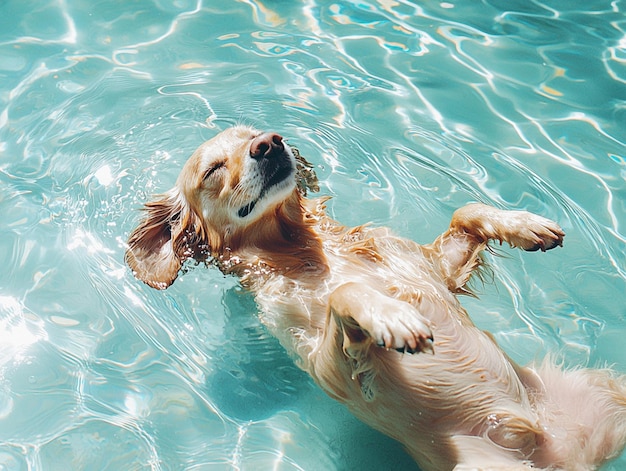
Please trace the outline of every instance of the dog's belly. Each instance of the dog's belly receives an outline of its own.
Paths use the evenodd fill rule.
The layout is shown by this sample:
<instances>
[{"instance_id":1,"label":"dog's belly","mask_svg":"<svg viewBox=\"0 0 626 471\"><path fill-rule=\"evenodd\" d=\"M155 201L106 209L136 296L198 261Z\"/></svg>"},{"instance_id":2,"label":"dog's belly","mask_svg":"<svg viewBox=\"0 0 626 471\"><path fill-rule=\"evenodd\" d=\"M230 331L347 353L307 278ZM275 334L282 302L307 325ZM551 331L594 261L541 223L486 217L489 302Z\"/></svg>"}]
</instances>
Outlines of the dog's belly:
<instances>
[{"instance_id":1,"label":"dog's belly","mask_svg":"<svg viewBox=\"0 0 626 471\"><path fill-rule=\"evenodd\" d=\"M415 243L391 237L369 241L367 250L346 248L339 244L328 244L329 275L314 285L306 285L284 276L273 276L256 290L263 320L286 348L296 356L300 366L309 373L328 394L344 403L363 421L404 443L415 453L427 452L431 457L449 445L449 437L456 435L503 437L507 436L507 423L513 418L531 426L536 420L525 389L509 360L489 336L475 327L462 307ZM358 366L363 371L355 371L354 366L339 344L333 351L324 350L323 367L316 363L329 322L334 322L328 314L328 300L331 293L340 286L348 282L361 284L395 298L410 303L430 322L434 340L434 353L405 354L372 345L368 352L368 367Z\"/></svg>"}]
</instances>

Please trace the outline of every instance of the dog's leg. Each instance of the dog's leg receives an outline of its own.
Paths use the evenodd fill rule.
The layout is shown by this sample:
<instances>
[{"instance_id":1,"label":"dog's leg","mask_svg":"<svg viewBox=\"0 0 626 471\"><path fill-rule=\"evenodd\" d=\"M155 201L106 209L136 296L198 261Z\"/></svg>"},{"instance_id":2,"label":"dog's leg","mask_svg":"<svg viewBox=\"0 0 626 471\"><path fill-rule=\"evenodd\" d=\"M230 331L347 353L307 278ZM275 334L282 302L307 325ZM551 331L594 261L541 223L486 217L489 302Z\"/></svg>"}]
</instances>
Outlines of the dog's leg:
<instances>
[{"instance_id":1,"label":"dog's leg","mask_svg":"<svg viewBox=\"0 0 626 471\"><path fill-rule=\"evenodd\" d=\"M524 211L510 211L502 210L482 204L470 204L456 211L453 216L449 229L426 249L432 251L434 261L438 264L452 291L461 291L473 272L481 263L480 252L485 249L490 240L508 243L511 247L519 247L527 251L548 250L562 245L564 233L556 223L543 217Z\"/></svg>"},{"instance_id":2,"label":"dog's leg","mask_svg":"<svg viewBox=\"0 0 626 471\"><path fill-rule=\"evenodd\" d=\"M394 349L401 352L412 353L433 351L431 330L428 323L413 305L390 297L357 283L347 283L334 290L330 297L324 337L314 356L313 374L328 394L345 402L351 396L340 386L342 382L337 380L337 371L342 371L353 380L350 384L359 388L363 398L367 401L372 401L376 396L375 380L378 369L374 364L379 355L372 355L372 349Z\"/></svg>"},{"instance_id":3,"label":"dog's leg","mask_svg":"<svg viewBox=\"0 0 626 471\"><path fill-rule=\"evenodd\" d=\"M510 211L502 210L482 204L470 204L456 211L453 216L449 230L476 236L482 243L491 240L497 240L501 243L506 242L513 247L519 247L528 251L540 250L545 251L561 245L565 234L559 226L553 221L526 211Z\"/></svg>"},{"instance_id":4,"label":"dog's leg","mask_svg":"<svg viewBox=\"0 0 626 471\"><path fill-rule=\"evenodd\" d=\"M371 344L389 349L393 349L404 352L415 353L432 349L432 334L427 321L414 306L406 302L395 299L356 283L346 283L335 290L330 296L329 305L330 313L340 328L343 334L343 350L349 355L353 349L360 349Z\"/></svg>"}]
</instances>

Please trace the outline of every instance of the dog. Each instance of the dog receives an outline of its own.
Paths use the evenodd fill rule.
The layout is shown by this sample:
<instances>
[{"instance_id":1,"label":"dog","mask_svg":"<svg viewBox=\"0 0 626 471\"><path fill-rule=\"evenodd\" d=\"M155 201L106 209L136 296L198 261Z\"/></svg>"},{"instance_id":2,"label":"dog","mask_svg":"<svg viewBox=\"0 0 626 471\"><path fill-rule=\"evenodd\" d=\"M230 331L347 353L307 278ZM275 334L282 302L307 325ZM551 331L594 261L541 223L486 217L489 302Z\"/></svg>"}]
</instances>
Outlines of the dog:
<instances>
[{"instance_id":1,"label":"dog","mask_svg":"<svg viewBox=\"0 0 626 471\"><path fill-rule=\"evenodd\" d=\"M449 228L432 243L425 246L393 235L389 229L364 225L348 229L325 214L325 198L307 198L298 153L278 134L239 125L224 131L200 146L183 167L174 187L146 205L144 217L128 238L125 259L135 276L155 289L165 289L174 282L186 260L210 262L226 274L234 274L256 297L262 321L326 393L346 405L357 418L402 443L422 470L592 470L621 453L626 441L626 377L607 369L563 369L549 360L536 367L519 367L502 351L490 334L475 327L456 295L472 293L467 284L483 267L482 253L492 240L528 251L546 251L562 245L564 233L556 223L529 212L503 210L474 202L454 212Z\"/></svg>"}]
</instances>

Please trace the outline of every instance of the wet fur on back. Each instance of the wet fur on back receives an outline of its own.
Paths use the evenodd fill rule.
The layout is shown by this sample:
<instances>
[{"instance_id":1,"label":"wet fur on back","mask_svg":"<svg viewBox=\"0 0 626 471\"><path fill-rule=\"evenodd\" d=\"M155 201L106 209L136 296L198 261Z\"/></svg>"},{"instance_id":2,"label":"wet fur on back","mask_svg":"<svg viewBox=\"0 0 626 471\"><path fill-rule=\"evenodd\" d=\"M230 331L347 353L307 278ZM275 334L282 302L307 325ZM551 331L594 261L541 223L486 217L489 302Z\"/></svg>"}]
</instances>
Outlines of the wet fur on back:
<instances>
[{"instance_id":1,"label":"wet fur on back","mask_svg":"<svg viewBox=\"0 0 626 471\"><path fill-rule=\"evenodd\" d=\"M467 284L481 265L481 253L492 239L529 251L546 250L562 245L564 233L554 222L524 211L505 211L477 203L455 211L449 228L431 244L423 245L394 236L388 229L369 226L346 228L326 215L323 199L306 199L297 185L297 156L279 135L237 125L203 144L186 163L173 190L146 205L144 219L129 237L126 260L137 277L156 289L166 289L176 278L185 259L210 260L225 273L235 274L255 295L264 323L326 392L346 405L361 420L403 443L423 470L526 469L592 470L620 453L626 441L626 380L611 370L578 369L567 371L549 361L535 367L518 367L498 346L491 335L476 328L455 296L468 292Z\"/></svg>"}]
</instances>

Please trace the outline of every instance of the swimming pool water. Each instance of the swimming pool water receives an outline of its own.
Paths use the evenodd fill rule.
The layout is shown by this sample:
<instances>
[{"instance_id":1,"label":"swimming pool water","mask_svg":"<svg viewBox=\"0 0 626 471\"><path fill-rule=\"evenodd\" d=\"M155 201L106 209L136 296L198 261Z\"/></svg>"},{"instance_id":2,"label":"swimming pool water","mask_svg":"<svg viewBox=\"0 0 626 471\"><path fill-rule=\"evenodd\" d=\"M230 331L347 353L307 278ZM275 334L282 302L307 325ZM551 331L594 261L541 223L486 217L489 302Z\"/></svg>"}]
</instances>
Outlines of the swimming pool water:
<instances>
[{"instance_id":1,"label":"swimming pool water","mask_svg":"<svg viewBox=\"0 0 626 471\"><path fill-rule=\"evenodd\" d=\"M137 209L152 195L169 189L186 158L204 140L238 121L283 134L316 166L332 215L348 225L372 221L420 242L428 242L445 229L455 207L478 200L513 209L528 209L559 221L567 233L564 248L544 254L501 250L505 257L490 257L495 281L480 287L480 299L463 299L477 324L490 330L513 359L526 363L554 351L569 365L612 365L626 374L626 22L624 1L506 0L461 1L187 0L165 1L7 0L0 3L0 382L0 470L142 470L267 469L284 470L417 469L397 444L364 426L326 396L292 362L256 319L254 302L235 282L210 269L193 268L165 292L154 291L135 280L123 264L124 240L139 218ZM624 455L605 469L626 469Z\"/></svg>"}]
</instances>

